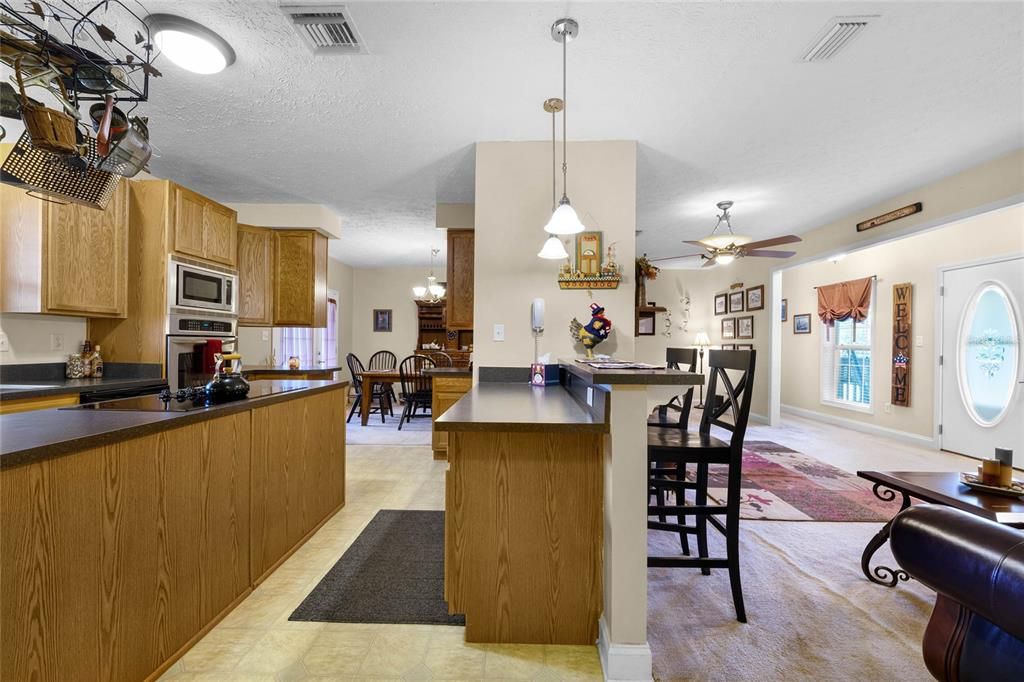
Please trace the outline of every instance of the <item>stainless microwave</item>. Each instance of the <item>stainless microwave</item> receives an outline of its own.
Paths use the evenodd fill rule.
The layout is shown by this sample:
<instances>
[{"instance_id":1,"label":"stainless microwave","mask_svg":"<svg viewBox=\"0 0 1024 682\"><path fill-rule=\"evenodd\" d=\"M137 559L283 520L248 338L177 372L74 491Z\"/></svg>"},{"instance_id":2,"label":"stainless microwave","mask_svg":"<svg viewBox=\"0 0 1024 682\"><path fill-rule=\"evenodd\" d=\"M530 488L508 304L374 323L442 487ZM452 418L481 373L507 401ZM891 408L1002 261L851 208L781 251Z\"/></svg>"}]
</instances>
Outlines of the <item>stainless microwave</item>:
<instances>
[{"instance_id":1,"label":"stainless microwave","mask_svg":"<svg viewBox=\"0 0 1024 682\"><path fill-rule=\"evenodd\" d=\"M234 313L236 309L235 293L237 288L237 277L233 274L196 265L171 258L169 262L168 283L168 299L171 307L189 308Z\"/></svg>"}]
</instances>

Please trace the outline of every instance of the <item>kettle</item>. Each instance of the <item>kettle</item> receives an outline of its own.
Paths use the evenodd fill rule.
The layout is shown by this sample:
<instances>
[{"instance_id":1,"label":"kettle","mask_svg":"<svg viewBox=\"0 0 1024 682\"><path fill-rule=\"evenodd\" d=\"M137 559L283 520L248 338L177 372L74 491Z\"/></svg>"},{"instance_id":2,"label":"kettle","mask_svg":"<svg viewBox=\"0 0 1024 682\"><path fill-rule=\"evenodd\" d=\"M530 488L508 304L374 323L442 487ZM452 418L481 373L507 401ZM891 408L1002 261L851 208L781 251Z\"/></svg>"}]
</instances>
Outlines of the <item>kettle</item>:
<instances>
[{"instance_id":1,"label":"kettle","mask_svg":"<svg viewBox=\"0 0 1024 682\"><path fill-rule=\"evenodd\" d=\"M242 376L241 355L237 354L218 354L214 354L215 362L215 371L213 379L205 386L207 400L212 403L227 402L245 398L250 390L249 382ZM223 367L224 361L236 361L231 372L224 372Z\"/></svg>"}]
</instances>

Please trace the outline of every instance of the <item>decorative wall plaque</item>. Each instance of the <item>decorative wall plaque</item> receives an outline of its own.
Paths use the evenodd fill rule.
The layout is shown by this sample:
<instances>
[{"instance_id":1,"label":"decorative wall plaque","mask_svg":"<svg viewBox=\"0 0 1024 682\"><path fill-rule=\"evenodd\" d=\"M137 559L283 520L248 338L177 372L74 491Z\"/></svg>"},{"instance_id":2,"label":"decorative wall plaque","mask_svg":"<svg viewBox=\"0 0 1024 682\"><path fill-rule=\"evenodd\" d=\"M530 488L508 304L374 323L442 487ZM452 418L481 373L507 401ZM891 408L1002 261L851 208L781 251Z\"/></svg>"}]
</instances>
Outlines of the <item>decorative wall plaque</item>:
<instances>
[{"instance_id":1,"label":"decorative wall plaque","mask_svg":"<svg viewBox=\"0 0 1024 682\"><path fill-rule=\"evenodd\" d=\"M911 378L910 373L912 349L912 283L902 283L893 285L892 317L893 321L891 403L896 406L910 407Z\"/></svg>"},{"instance_id":2,"label":"decorative wall plaque","mask_svg":"<svg viewBox=\"0 0 1024 682\"><path fill-rule=\"evenodd\" d=\"M915 214L921 211L923 206L921 202L902 207L859 223L856 226L856 230L860 232Z\"/></svg>"}]
</instances>

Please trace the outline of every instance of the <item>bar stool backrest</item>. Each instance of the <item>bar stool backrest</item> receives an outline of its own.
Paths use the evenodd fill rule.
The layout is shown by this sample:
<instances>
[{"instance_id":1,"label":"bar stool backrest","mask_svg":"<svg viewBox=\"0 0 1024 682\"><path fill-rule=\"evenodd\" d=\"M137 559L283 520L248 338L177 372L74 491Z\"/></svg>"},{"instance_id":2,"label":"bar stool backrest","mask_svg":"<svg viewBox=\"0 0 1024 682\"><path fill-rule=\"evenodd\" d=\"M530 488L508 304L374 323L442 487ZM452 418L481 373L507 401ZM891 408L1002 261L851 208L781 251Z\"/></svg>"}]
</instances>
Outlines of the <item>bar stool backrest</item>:
<instances>
[{"instance_id":1,"label":"bar stool backrest","mask_svg":"<svg viewBox=\"0 0 1024 682\"><path fill-rule=\"evenodd\" d=\"M691 409L694 386L689 386L684 393L672 397L667 404L658 408L665 408L660 418L662 422L668 423L668 411L678 412L677 426L685 429L688 423ZM693 348L666 348L666 362L667 368L692 372L696 371L698 352Z\"/></svg>"},{"instance_id":2,"label":"bar stool backrest","mask_svg":"<svg viewBox=\"0 0 1024 682\"><path fill-rule=\"evenodd\" d=\"M709 433L712 425L731 431L731 446L734 452L742 448L750 412L755 365L756 351L750 350L710 350L709 355L709 375L707 391L707 399L700 426L700 433ZM719 382L724 393L722 404L717 404ZM726 370L738 371L739 375L734 383ZM727 413L731 416L731 422L720 418Z\"/></svg>"}]
</instances>

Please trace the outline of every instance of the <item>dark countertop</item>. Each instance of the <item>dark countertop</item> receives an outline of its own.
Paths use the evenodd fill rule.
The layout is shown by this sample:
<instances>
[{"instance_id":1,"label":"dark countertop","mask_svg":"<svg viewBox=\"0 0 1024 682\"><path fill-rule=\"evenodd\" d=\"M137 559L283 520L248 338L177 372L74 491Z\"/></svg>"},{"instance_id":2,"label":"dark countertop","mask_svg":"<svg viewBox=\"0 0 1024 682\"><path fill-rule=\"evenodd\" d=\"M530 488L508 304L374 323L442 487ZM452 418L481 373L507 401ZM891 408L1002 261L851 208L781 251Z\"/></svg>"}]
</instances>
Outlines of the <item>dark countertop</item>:
<instances>
[{"instance_id":1,"label":"dark countertop","mask_svg":"<svg viewBox=\"0 0 1024 682\"><path fill-rule=\"evenodd\" d=\"M613 385L704 385L705 377L700 373L668 369L596 369L582 363L571 360L560 360L560 366L570 373L591 384Z\"/></svg>"},{"instance_id":2,"label":"dark countertop","mask_svg":"<svg viewBox=\"0 0 1024 682\"><path fill-rule=\"evenodd\" d=\"M161 378L105 378L96 379L66 379L50 381L11 381L0 385L0 401L74 394L97 390L109 390L144 387L149 386L159 387L166 384L166 380ZM9 385L16 385L18 388L10 388Z\"/></svg>"},{"instance_id":3,"label":"dark countertop","mask_svg":"<svg viewBox=\"0 0 1024 682\"><path fill-rule=\"evenodd\" d=\"M472 368L464 367L436 367L432 368L427 368L423 370L423 374L431 376L458 377L472 377L473 372Z\"/></svg>"},{"instance_id":4,"label":"dark countertop","mask_svg":"<svg viewBox=\"0 0 1024 682\"><path fill-rule=\"evenodd\" d=\"M588 408L576 401L570 393L560 386L536 387L525 384L483 383L475 386L435 421L434 428L440 431L568 432L588 432L607 433L608 425L594 416Z\"/></svg>"},{"instance_id":5,"label":"dark countertop","mask_svg":"<svg viewBox=\"0 0 1024 682\"><path fill-rule=\"evenodd\" d=\"M325 367L318 366L314 367L304 366L294 370L280 366L258 365L243 365L243 374L253 373L278 374L285 376L292 374L297 374L315 372L334 372L343 371L343 368L339 366Z\"/></svg>"},{"instance_id":6,"label":"dark countertop","mask_svg":"<svg viewBox=\"0 0 1024 682\"><path fill-rule=\"evenodd\" d=\"M87 448L100 446L179 427L183 425L307 396L314 393L347 387L348 381L323 381L303 380L283 381L270 380L253 383L248 399L186 412L106 412L81 409L50 409L0 415L0 469L32 462ZM297 386L298 390L270 395L271 391Z\"/></svg>"}]
</instances>

